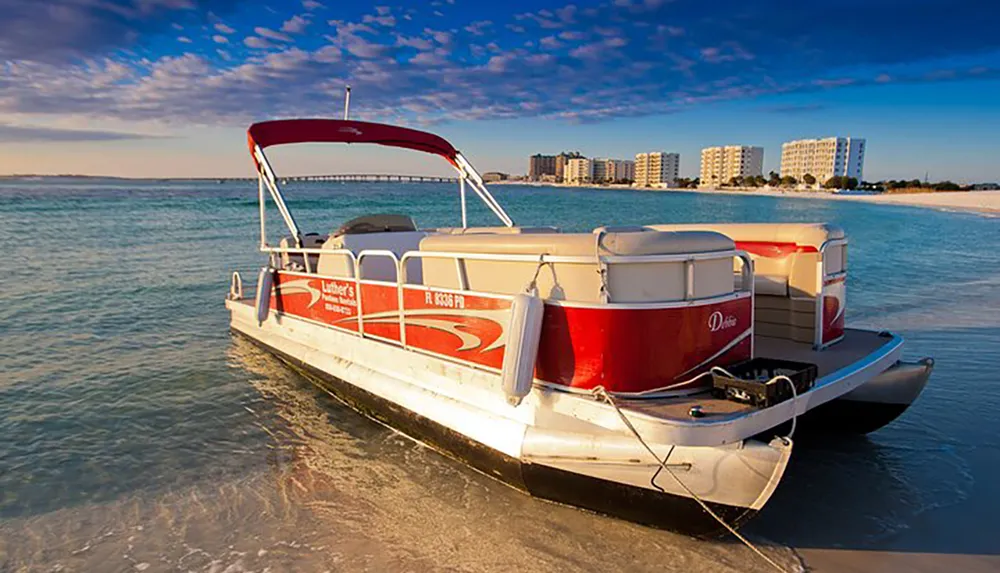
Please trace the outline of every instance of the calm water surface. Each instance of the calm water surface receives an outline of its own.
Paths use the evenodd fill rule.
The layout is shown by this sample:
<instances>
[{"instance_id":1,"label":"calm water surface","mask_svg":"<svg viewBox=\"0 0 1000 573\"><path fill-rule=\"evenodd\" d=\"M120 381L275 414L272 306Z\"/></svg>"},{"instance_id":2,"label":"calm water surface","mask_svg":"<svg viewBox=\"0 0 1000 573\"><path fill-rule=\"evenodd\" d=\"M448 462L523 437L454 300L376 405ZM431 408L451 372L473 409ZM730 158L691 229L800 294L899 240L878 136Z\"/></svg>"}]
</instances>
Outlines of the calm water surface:
<instances>
[{"instance_id":1,"label":"calm water surface","mask_svg":"<svg viewBox=\"0 0 1000 573\"><path fill-rule=\"evenodd\" d=\"M0 182L0 235L3 303L0 312L0 571L217 571L358 570L483 571L501 570L766 571L743 547L727 541L703 542L531 499L352 413L267 354L229 335L223 301L232 269L251 277L262 259L255 253L256 187L249 184L74 182ZM838 548L933 553L1000 554L995 523L1000 510L1000 376L1000 220L975 215L835 201L501 187L497 194L518 223L585 231L602 224L715 221L830 221L846 227L850 238L849 323L890 329L907 336L910 359L932 354L939 362L930 386L904 418L867 438L799 445L786 478L766 510L746 531L782 564L798 567L798 548ZM451 186L428 184L291 185L286 193L303 229L326 232L350 217L378 211L408 212L423 226L456 225L457 197ZM474 222L489 224L486 212L474 212Z\"/></svg>"}]
</instances>

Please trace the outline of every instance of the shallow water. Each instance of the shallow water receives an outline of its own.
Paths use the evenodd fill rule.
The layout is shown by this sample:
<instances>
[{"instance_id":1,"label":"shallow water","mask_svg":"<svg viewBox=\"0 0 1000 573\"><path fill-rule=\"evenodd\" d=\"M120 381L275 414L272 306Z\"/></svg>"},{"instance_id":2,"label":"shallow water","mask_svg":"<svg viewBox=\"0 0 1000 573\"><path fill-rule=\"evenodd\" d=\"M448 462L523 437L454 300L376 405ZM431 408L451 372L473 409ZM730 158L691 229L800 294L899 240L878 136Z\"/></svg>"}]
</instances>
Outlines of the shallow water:
<instances>
[{"instance_id":1,"label":"shallow water","mask_svg":"<svg viewBox=\"0 0 1000 573\"><path fill-rule=\"evenodd\" d=\"M703 542L531 499L355 414L265 353L229 335L223 301L232 269L255 276L256 187L247 183L51 181L0 184L0 244L4 248L0 341L0 571L45 570L155 571L413 570L468 571L507 570L767 571L743 546L727 541ZM977 215L858 203L777 198L506 187L495 191L518 223L588 230L601 224L701 221L828 221L844 225L851 239L848 322L895 330L908 338L908 357L935 356L938 366L926 393L900 420L867 438L800 444L785 479L767 508L745 531L785 566L799 567L798 548L833 548L997 555L995 517L1000 511L999 381L994 369L1000 354L1000 222ZM325 232L351 217L370 212L407 211L423 226L455 225L458 199L450 185L396 184L291 185L286 193L303 229ZM487 212L475 210L472 221L488 225Z\"/></svg>"}]
</instances>

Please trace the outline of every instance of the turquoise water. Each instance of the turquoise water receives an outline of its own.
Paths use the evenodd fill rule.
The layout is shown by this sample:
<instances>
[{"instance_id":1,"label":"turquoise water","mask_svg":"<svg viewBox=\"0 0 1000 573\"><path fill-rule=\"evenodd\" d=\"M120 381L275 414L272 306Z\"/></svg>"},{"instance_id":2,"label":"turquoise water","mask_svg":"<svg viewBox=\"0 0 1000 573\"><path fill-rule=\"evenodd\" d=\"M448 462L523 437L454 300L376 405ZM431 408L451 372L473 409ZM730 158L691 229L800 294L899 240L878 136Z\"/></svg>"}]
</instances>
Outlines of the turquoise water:
<instances>
[{"instance_id":1,"label":"turquoise water","mask_svg":"<svg viewBox=\"0 0 1000 573\"><path fill-rule=\"evenodd\" d=\"M232 269L252 277L262 258L254 251L258 227L255 184L44 180L0 183L0 243L3 247L0 336L0 570L364 570L569 570L767 571L734 543L698 541L534 500L477 474L350 412L274 359L229 335L223 301ZM836 548L997 555L995 516L1000 513L1000 378L1000 220L977 215L839 201L619 191L591 191L503 186L495 191L517 223L585 231L602 224L716 221L830 221L846 227L850 238L849 324L893 329L908 338L907 357L935 356L939 365L925 394L899 421L867 438L799 445L790 471L766 511L746 531L782 562L797 566L800 548ZM449 184L290 184L286 194L303 230L326 232L352 216L379 211L407 212L424 227L457 224L457 194ZM485 210L473 210L474 223L492 224Z\"/></svg>"}]
</instances>

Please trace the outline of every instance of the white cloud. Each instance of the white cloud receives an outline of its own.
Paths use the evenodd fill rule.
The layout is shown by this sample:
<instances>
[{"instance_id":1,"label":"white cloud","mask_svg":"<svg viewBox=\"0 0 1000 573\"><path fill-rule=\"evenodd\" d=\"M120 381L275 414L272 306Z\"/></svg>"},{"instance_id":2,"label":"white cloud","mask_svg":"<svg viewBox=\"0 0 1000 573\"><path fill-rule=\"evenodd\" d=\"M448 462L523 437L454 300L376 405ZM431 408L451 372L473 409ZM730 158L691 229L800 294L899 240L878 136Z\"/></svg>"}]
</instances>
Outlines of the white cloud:
<instances>
[{"instance_id":1,"label":"white cloud","mask_svg":"<svg viewBox=\"0 0 1000 573\"><path fill-rule=\"evenodd\" d=\"M445 31L434 30L429 28L425 28L424 32L432 37L437 43L444 45L450 44L452 41L452 33Z\"/></svg>"},{"instance_id":2,"label":"white cloud","mask_svg":"<svg viewBox=\"0 0 1000 573\"><path fill-rule=\"evenodd\" d=\"M219 32L225 34L233 34L236 30L222 22L214 24L214 28Z\"/></svg>"},{"instance_id":3,"label":"white cloud","mask_svg":"<svg viewBox=\"0 0 1000 573\"><path fill-rule=\"evenodd\" d=\"M438 49L433 51L422 52L410 59L410 63L417 65L432 66L442 66L448 63L447 57L448 53L447 50Z\"/></svg>"},{"instance_id":4,"label":"white cloud","mask_svg":"<svg viewBox=\"0 0 1000 573\"><path fill-rule=\"evenodd\" d=\"M216 43L223 44L227 44L229 41L227 37L222 35L213 35L212 40Z\"/></svg>"},{"instance_id":5,"label":"white cloud","mask_svg":"<svg viewBox=\"0 0 1000 573\"><path fill-rule=\"evenodd\" d=\"M188 44L192 43L192 41L189 37L181 36L177 38L177 42Z\"/></svg>"},{"instance_id":6,"label":"white cloud","mask_svg":"<svg viewBox=\"0 0 1000 573\"><path fill-rule=\"evenodd\" d=\"M417 37L408 37L398 34L396 44L399 46L411 47L419 51L424 51L432 49L434 47L434 43L429 39Z\"/></svg>"},{"instance_id":7,"label":"white cloud","mask_svg":"<svg viewBox=\"0 0 1000 573\"><path fill-rule=\"evenodd\" d=\"M363 18L363 22L376 24L385 27L394 27L396 24L396 20L394 16L388 15L381 15L377 16L371 15L365 15Z\"/></svg>"},{"instance_id":8,"label":"white cloud","mask_svg":"<svg viewBox=\"0 0 1000 573\"><path fill-rule=\"evenodd\" d=\"M300 15L296 15L283 23L280 31L291 34L298 34L303 32L310 22L309 19Z\"/></svg>"},{"instance_id":9,"label":"white cloud","mask_svg":"<svg viewBox=\"0 0 1000 573\"><path fill-rule=\"evenodd\" d=\"M482 20L480 21L475 21L464 27L464 30L471 34L479 36L484 35L487 29L493 24L492 21L486 20Z\"/></svg>"},{"instance_id":10,"label":"white cloud","mask_svg":"<svg viewBox=\"0 0 1000 573\"><path fill-rule=\"evenodd\" d=\"M271 43L262 38L254 36L249 36L251 37L246 37L243 41L244 45L251 48L258 49L265 49L271 47Z\"/></svg>"},{"instance_id":11,"label":"white cloud","mask_svg":"<svg viewBox=\"0 0 1000 573\"><path fill-rule=\"evenodd\" d=\"M266 39L284 42L292 42L291 38L285 34L263 27L255 27L254 32L259 36Z\"/></svg>"},{"instance_id":12,"label":"white cloud","mask_svg":"<svg viewBox=\"0 0 1000 573\"><path fill-rule=\"evenodd\" d=\"M313 57L317 62L328 63L339 62L342 58L341 50L336 46L328 45L321 48L314 53Z\"/></svg>"},{"instance_id":13,"label":"white cloud","mask_svg":"<svg viewBox=\"0 0 1000 573\"><path fill-rule=\"evenodd\" d=\"M562 46L562 43L558 41L557 37L551 36L543 38L539 41L539 46L546 49L556 49Z\"/></svg>"}]
</instances>

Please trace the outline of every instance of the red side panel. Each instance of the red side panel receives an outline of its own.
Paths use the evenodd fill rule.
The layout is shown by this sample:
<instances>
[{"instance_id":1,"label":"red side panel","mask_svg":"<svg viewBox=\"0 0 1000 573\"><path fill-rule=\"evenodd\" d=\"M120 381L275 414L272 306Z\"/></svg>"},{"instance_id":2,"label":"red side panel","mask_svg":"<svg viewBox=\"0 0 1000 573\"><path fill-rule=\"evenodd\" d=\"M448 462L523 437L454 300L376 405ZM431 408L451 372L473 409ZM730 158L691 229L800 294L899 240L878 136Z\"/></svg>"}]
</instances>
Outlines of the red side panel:
<instances>
[{"instance_id":1,"label":"red side panel","mask_svg":"<svg viewBox=\"0 0 1000 573\"><path fill-rule=\"evenodd\" d=\"M714 365L726 365L750 357L751 301L749 297L710 305L656 309L586 308L546 304L536 374L540 380L587 389L602 385L610 391L633 392L657 388L688 379ZM403 289L406 346L497 370L502 367L511 303L509 299L438 290L409 287ZM354 281L277 272L271 309L357 332L357 294ZM397 287L391 285L361 284L361 294L365 334L400 341Z\"/></svg>"},{"instance_id":2,"label":"red side panel","mask_svg":"<svg viewBox=\"0 0 1000 573\"><path fill-rule=\"evenodd\" d=\"M819 251L816 248L811 246L801 246L794 243L774 242L752 241L736 241L735 245L737 249L745 251L749 253L768 258L783 258L795 253L815 253Z\"/></svg>"},{"instance_id":3,"label":"red side panel","mask_svg":"<svg viewBox=\"0 0 1000 573\"><path fill-rule=\"evenodd\" d=\"M845 322L846 290L845 277L825 281L822 295L823 299L822 310L822 343L827 344L844 336Z\"/></svg>"},{"instance_id":4,"label":"red side panel","mask_svg":"<svg viewBox=\"0 0 1000 573\"><path fill-rule=\"evenodd\" d=\"M506 340L505 335L510 319L511 300L441 291L405 288L404 295L406 345L492 368L501 369Z\"/></svg>"},{"instance_id":5,"label":"red side panel","mask_svg":"<svg viewBox=\"0 0 1000 573\"><path fill-rule=\"evenodd\" d=\"M309 278L301 275L277 272L274 279L274 294L271 298L270 305L272 309L353 331L358 331L357 314L357 296L354 280L344 280L320 278Z\"/></svg>"},{"instance_id":6,"label":"red side panel","mask_svg":"<svg viewBox=\"0 0 1000 573\"><path fill-rule=\"evenodd\" d=\"M398 313L398 288L394 285L371 284L361 283L362 310L364 317L364 322L363 326L365 334L369 334L397 341L401 340Z\"/></svg>"},{"instance_id":7,"label":"red side panel","mask_svg":"<svg viewBox=\"0 0 1000 573\"><path fill-rule=\"evenodd\" d=\"M749 358L751 343L749 335L735 343L751 327L751 300L745 298L718 304L693 307L630 310L620 309L581 308L547 305L536 373L539 379L580 388L591 388L600 385L611 391L634 392L657 388L688 379L714 365L725 365Z\"/></svg>"}]
</instances>

